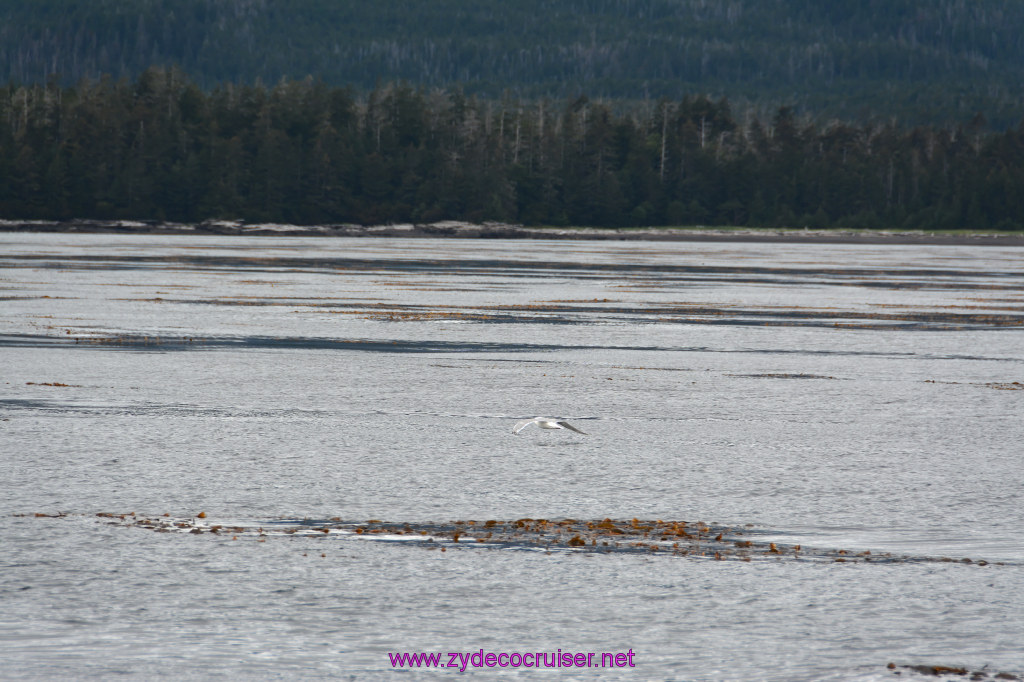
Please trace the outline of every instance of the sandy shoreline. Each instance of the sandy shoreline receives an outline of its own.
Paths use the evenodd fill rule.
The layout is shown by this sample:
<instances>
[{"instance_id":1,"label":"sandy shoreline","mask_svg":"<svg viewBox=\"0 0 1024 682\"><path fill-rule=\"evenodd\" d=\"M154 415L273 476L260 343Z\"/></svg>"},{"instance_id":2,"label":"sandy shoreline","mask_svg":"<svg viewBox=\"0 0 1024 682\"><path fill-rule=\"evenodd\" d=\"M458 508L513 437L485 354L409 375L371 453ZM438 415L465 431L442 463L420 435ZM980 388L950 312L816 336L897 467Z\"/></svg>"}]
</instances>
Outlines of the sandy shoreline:
<instances>
[{"instance_id":1,"label":"sandy shoreline","mask_svg":"<svg viewBox=\"0 0 1024 682\"><path fill-rule=\"evenodd\" d=\"M396 224L373 226L342 224L308 226L271 223L246 223L239 221L206 221L194 224L155 221L95 220L52 221L32 220L0 220L0 232L33 232L166 235L226 235L419 238L518 239L609 240L630 241L776 242L855 244L903 244L1024 246L1024 233L938 233L918 231L862 230L831 229L827 230L758 228L584 228L525 227L521 225L494 223L477 224L449 221L426 224Z\"/></svg>"}]
</instances>

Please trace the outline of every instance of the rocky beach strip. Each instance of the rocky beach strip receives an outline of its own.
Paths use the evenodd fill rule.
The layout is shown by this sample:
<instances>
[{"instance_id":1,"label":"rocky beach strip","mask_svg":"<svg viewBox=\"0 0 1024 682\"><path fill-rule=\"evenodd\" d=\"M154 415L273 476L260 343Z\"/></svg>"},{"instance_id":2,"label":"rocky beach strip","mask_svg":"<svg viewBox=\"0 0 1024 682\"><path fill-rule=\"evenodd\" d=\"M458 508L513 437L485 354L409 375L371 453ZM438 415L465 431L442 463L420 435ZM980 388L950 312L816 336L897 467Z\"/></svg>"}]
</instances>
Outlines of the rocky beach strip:
<instances>
[{"instance_id":1,"label":"rocky beach strip","mask_svg":"<svg viewBox=\"0 0 1024 682\"><path fill-rule=\"evenodd\" d=\"M443 221L426 224L410 223L366 226L353 224L299 225L272 223L250 223L234 220L208 220L198 223L181 223L154 221L81 219L62 221L32 220L0 220L0 231L114 234L167 234L282 236L450 238L485 239L548 239L581 240L837 243L864 244L927 244L1024 246L1024 232L937 232L894 230L866 230L789 228L647 227L605 228L577 227L531 227L515 224L488 222L477 224L458 221Z\"/></svg>"}]
</instances>

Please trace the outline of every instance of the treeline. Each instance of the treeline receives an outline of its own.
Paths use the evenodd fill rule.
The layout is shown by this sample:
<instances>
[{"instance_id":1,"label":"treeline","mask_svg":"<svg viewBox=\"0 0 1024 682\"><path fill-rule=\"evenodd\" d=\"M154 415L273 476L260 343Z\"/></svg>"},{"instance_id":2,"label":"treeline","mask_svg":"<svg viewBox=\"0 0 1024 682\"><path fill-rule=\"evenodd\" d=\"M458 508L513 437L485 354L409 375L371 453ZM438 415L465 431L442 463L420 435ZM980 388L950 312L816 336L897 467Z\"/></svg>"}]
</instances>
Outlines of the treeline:
<instances>
[{"instance_id":1,"label":"treeline","mask_svg":"<svg viewBox=\"0 0 1024 682\"><path fill-rule=\"evenodd\" d=\"M150 69L135 81L103 79L74 86L9 87L0 92L0 218L119 218L188 221L221 218L298 223L380 223L452 219L560 225L753 225L757 226L1021 230L1024 223L1024 125L999 133L986 132L980 115L960 126L902 128L894 124L811 124L782 106L766 121L751 115L738 121L727 100L692 96L619 108L581 96L566 100L480 100L456 90L424 90L401 84L381 86L363 95L309 79L265 85L225 85L206 92L177 70Z\"/></svg>"},{"instance_id":2,"label":"treeline","mask_svg":"<svg viewBox=\"0 0 1024 682\"><path fill-rule=\"evenodd\" d=\"M375 0L371 2L332 0L35 0L0 0L0 83L41 84L56 73L65 86L104 74L135 79L150 65L177 65L206 90L219 84L303 78L308 74L331 85L350 85L364 91L386 82L408 82L427 88L460 86L469 94L498 99L506 90L528 99L573 97L583 92L594 98L679 100L689 92L711 93L770 114L779 104L793 105L803 114L848 120L897 117L908 124L945 124L984 110L993 130L1016 126L1024 100L1024 4L1016 0L559 0Z\"/></svg>"}]
</instances>

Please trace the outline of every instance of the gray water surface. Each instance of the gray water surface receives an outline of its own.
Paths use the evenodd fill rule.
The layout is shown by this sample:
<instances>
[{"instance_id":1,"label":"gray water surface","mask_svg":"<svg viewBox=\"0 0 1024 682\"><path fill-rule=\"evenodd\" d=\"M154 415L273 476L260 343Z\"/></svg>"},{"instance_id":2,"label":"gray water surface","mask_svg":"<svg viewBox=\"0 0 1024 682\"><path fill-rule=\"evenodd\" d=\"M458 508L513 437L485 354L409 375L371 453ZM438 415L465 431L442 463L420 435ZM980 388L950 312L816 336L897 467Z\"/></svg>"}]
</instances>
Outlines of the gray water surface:
<instances>
[{"instance_id":1,"label":"gray water surface","mask_svg":"<svg viewBox=\"0 0 1024 682\"><path fill-rule=\"evenodd\" d=\"M3 233L0 247L0 679L371 679L393 675L387 652L635 651L635 668L418 670L406 676L542 674L563 679L893 679L888 662L1024 672L1024 465L1024 249L983 247L127 236ZM742 527L765 542L952 559L957 562L828 563L787 559L741 562L686 556L421 546L346 536L261 538L159 533L110 523L98 513L131 513L258 523L301 518L424 523L472 519L674 519ZM589 435L528 429L513 436L514 421L539 415L566 417Z\"/></svg>"}]
</instances>

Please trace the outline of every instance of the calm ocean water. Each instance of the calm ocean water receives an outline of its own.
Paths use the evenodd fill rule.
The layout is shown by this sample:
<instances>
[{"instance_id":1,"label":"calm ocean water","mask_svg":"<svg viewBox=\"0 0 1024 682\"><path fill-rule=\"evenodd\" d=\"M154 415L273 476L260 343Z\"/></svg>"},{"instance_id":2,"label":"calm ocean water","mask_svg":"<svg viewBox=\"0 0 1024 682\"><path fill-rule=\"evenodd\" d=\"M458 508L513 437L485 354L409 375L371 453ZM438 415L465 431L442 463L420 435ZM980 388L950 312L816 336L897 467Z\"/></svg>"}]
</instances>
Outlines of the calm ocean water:
<instances>
[{"instance_id":1,"label":"calm ocean water","mask_svg":"<svg viewBox=\"0 0 1024 682\"><path fill-rule=\"evenodd\" d=\"M948 665L1024 674L1024 419L1024 249L995 247L201 237L0 233L0 679L373 679L394 676L388 652L634 652L634 668L537 670L507 667L405 671L405 677L544 675L545 679L895 679L886 665ZM791 559L717 562L694 556L450 545L441 553L416 543L371 541L355 535L301 536L156 533L96 515L130 513L256 525L303 518L428 524L470 519L673 519L745 528L765 542L958 561L827 562ZM514 421L539 415L566 417L589 435L528 429L513 436Z\"/></svg>"}]
</instances>

